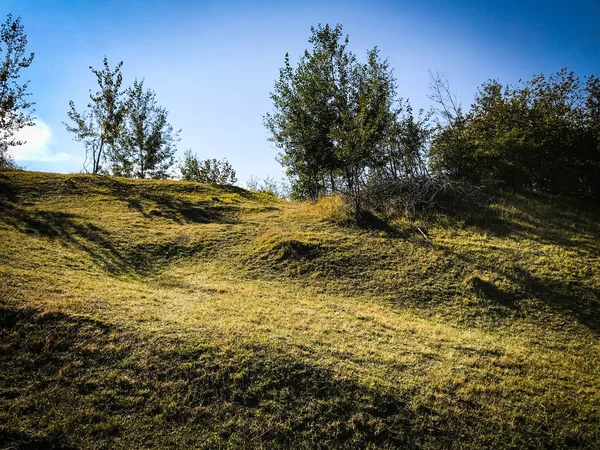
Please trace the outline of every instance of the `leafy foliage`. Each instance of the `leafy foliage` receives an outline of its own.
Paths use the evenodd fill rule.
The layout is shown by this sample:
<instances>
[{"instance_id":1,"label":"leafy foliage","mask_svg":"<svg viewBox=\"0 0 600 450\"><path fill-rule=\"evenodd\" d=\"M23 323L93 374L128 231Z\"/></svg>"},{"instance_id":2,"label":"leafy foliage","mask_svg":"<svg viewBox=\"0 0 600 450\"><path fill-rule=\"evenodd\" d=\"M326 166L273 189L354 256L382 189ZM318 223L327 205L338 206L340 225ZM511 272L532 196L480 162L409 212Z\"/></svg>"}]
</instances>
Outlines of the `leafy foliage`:
<instances>
[{"instance_id":1,"label":"leafy foliage","mask_svg":"<svg viewBox=\"0 0 600 450\"><path fill-rule=\"evenodd\" d=\"M389 63L381 58L377 48L368 51L365 63L359 62L356 56L348 50L349 37L343 36L341 24L334 27L320 26L311 28L312 34L309 41L313 46L312 52L305 51L296 68L292 68L288 54L272 95L274 110L265 116L265 124L271 133L271 140L281 151L280 160L292 182L292 198L313 198L341 191L350 197L357 214L361 208L362 193L369 183L384 178L398 179L423 174L426 170L424 154L431 132L427 124L429 117L420 113L415 117L409 103L397 98L396 83Z\"/></svg>"},{"instance_id":2,"label":"leafy foliage","mask_svg":"<svg viewBox=\"0 0 600 450\"><path fill-rule=\"evenodd\" d=\"M250 176L246 184L247 189L255 192L264 193L281 198L289 198L293 195L290 191L289 185L283 181L278 182L272 177L261 178Z\"/></svg>"},{"instance_id":3,"label":"leafy foliage","mask_svg":"<svg viewBox=\"0 0 600 450\"><path fill-rule=\"evenodd\" d=\"M89 170L94 174L106 172L107 168L103 164L118 152L117 146L124 124L127 107L124 99L125 91L121 89L122 83L122 76L121 69L123 62L119 62L114 69L110 68L107 57L105 55L102 69L95 69L90 65L90 69L95 76L99 89L95 94L90 91L87 109L82 112L78 112L73 101L69 102L68 118L74 123L70 124L65 123L67 130L75 134L75 140L84 143L86 150L86 160L84 164L84 169Z\"/></svg>"},{"instance_id":4,"label":"leafy foliage","mask_svg":"<svg viewBox=\"0 0 600 450\"><path fill-rule=\"evenodd\" d=\"M598 131L598 80L592 76L584 89L575 74L564 69L548 77L542 74L518 86L504 86L494 79L484 83L479 90L474 103L467 113L454 115L440 128L431 151L433 168L455 178L477 183L487 180L500 181L504 186L512 188L531 188L544 192L585 197L598 196L600 173L600 135Z\"/></svg>"},{"instance_id":5,"label":"leafy foliage","mask_svg":"<svg viewBox=\"0 0 600 450\"><path fill-rule=\"evenodd\" d=\"M265 116L265 124L272 135L271 139L283 152L280 159L293 181L293 189L298 197L316 198L325 193L343 189L353 193L361 171L372 147L380 138L393 92L393 82L386 63L379 60L377 48L368 52L368 64L360 64L354 55L347 50L348 37L343 37L341 24L334 27L320 25L311 29L312 35L309 41L313 46L312 53L307 50L301 58L296 69L292 68L287 54L284 68L280 70L280 77L271 96L275 110ZM336 185L336 179L342 183Z\"/></svg>"},{"instance_id":6,"label":"leafy foliage","mask_svg":"<svg viewBox=\"0 0 600 450\"><path fill-rule=\"evenodd\" d=\"M211 159L201 160L188 149L185 153L184 159L180 164L180 169L183 181L193 181L203 183L225 185L233 185L237 182L236 173L230 163L225 159L221 160Z\"/></svg>"},{"instance_id":7,"label":"leafy foliage","mask_svg":"<svg viewBox=\"0 0 600 450\"><path fill-rule=\"evenodd\" d=\"M76 140L84 143L86 150L86 159L84 169L90 168L91 173L111 173L119 176L143 178L167 178L169 168L173 165L179 133L167 121L168 111L157 103L154 91L144 88L144 82L135 80L130 88L122 89L122 61L114 69L110 68L106 56L103 62L103 69L99 70L90 67L97 80L99 91L95 93L90 92L90 103L84 112L77 112L73 101L69 102L68 116L73 124L65 124L68 131L74 133Z\"/></svg>"},{"instance_id":8,"label":"leafy foliage","mask_svg":"<svg viewBox=\"0 0 600 450\"><path fill-rule=\"evenodd\" d=\"M124 125L119 136L118 144L112 156L112 170L115 175L140 178L167 178L169 168L173 165L179 131L174 131L172 126L167 122L168 112L165 108L158 105L155 92L149 89L144 89L144 82L135 80L133 86L127 90L126 112Z\"/></svg>"},{"instance_id":9,"label":"leafy foliage","mask_svg":"<svg viewBox=\"0 0 600 450\"><path fill-rule=\"evenodd\" d=\"M5 22L0 25L0 168L15 166L8 154L9 147L24 144L15 137L15 133L26 126L33 126L33 122L30 109L34 103L29 101L28 82L19 82L21 70L29 67L34 60L34 53L27 54L26 49L28 41L20 18L13 19L12 15L8 14Z\"/></svg>"}]
</instances>

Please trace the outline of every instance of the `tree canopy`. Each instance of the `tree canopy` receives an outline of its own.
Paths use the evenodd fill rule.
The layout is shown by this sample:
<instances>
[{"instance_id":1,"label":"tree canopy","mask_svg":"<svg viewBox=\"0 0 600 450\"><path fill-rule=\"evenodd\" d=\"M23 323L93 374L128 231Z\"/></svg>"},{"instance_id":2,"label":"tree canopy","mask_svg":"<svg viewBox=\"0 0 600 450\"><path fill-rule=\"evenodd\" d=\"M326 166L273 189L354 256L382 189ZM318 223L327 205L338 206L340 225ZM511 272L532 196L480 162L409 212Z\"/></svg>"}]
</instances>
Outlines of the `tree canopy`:
<instances>
[{"instance_id":1,"label":"tree canopy","mask_svg":"<svg viewBox=\"0 0 600 450\"><path fill-rule=\"evenodd\" d=\"M75 134L75 140L83 142L86 149L86 157L84 168L92 173L110 173L120 176L143 178L167 178L169 169L174 163L174 156L179 135L167 121L168 111L157 103L155 91L144 88L144 82L135 80L133 85L127 89L122 88L123 78L121 69L123 61L112 70L105 56L103 63L103 68L99 70L89 67L95 76L99 89L95 94L90 91L87 109L82 112L77 111L73 101L69 102L68 116L72 123L66 125L67 130Z\"/></svg>"},{"instance_id":2,"label":"tree canopy","mask_svg":"<svg viewBox=\"0 0 600 450\"><path fill-rule=\"evenodd\" d=\"M126 110L124 124L112 160L112 167L113 173L123 176L142 178L167 178L169 169L174 163L174 156L179 138L179 131L174 131L172 126L168 122L168 111L157 103L155 91L144 88L144 81L135 80L133 86L127 90L125 105Z\"/></svg>"},{"instance_id":3,"label":"tree canopy","mask_svg":"<svg viewBox=\"0 0 600 450\"><path fill-rule=\"evenodd\" d=\"M122 75L121 70L123 62L119 62L114 69L110 68L107 57L104 57L102 69L94 69L91 65L89 68L96 77L99 91L93 93L90 89L88 108L82 112L77 111L74 102L70 100L68 116L73 124L65 124L68 131L75 134L75 140L83 142L86 149L86 159L83 167L95 174L109 170L104 165L117 151L118 141L123 129L125 116L127 110L124 98L125 92L122 88Z\"/></svg>"},{"instance_id":4,"label":"tree canopy","mask_svg":"<svg viewBox=\"0 0 600 450\"><path fill-rule=\"evenodd\" d=\"M265 124L271 135L271 140L281 151L279 158L292 182L292 193L296 198L313 198L333 192L344 192L353 200L356 211L360 210L361 190L376 177L403 177L424 168L423 154L429 134L424 127L426 120L420 117L415 119L409 104L397 97L396 81L388 61L381 58L378 48L368 50L365 62L361 62L348 48L349 38L343 35L342 26L320 25L311 29L312 34L309 40L313 50L306 50L294 69L287 54L272 94L273 111L265 115Z\"/></svg>"},{"instance_id":5,"label":"tree canopy","mask_svg":"<svg viewBox=\"0 0 600 450\"><path fill-rule=\"evenodd\" d=\"M14 136L22 128L33 125L32 110L33 102L29 101L28 82L20 82L22 68L26 69L33 63L34 53L27 53L26 48L28 41L20 17L15 18L9 13L5 21L0 26L0 167L10 165L11 161L8 152L9 147L24 144Z\"/></svg>"},{"instance_id":6,"label":"tree canopy","mask_svg":"<svg viewBox=\"0 0 600 450\"><path fill-rule=\"evenodd\" d=\"M183 161L180 164L180 169L183 181L193 181L202 183L226 185L233 185L237 182L236 173L230 163L225 159L221 160L213 159L200 160L197 155L193 154L189 148L185 153Z\"/></svg>"},{"instance_id":7,"label":"tree canopy","mask_svg":"<svg viewBox=\"0 0 600 450\"><path fill-rule=\"evenodd\" d=\"M597 196L600 183L600 135L598 131L598 99L599 83L597 78L591 76L585 85L573 73L564 68L555 74L548 76L541 74L517 86L504 86L495 80L490 80L481 86L470 109L464 114L453 117L439 129L431 149L431 163L434 170L445 173L456 179L465 179L473 183L480 183L489 180L499 182L504 187L520 189L533 189L544 192L582 197Z\"/></svg>"}]
</instances>

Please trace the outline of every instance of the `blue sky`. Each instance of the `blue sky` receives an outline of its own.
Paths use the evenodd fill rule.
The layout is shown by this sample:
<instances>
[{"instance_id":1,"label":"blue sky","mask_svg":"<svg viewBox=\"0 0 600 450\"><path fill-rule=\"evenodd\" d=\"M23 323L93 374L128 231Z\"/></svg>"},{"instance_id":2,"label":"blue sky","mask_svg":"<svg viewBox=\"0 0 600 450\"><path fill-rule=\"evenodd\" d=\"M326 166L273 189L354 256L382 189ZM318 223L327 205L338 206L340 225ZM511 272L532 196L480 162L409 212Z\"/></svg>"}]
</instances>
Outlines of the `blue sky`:
<instances>
[{"instance_id":1,"label":"blue sky","mask_svg":"<svg viewBox=\"0 0 600 450\"><path fill-rule=\"evenodd\" d=\"M547 1L411 1L298 1L286 2L264 1L104 1L0 0L0 15L21 15L35 60L24 76L29 79L39 125L27 131L28 144L14 153L20 164L30 169L65 173L81 171L84 151L81 144L73 141L64 126L69 99L81 107L87 104L88 91L96 83L87 66L99 67L105 54L112 66L122 59L126 85L136 78L146 78L146 85L156 91L159 102L169 110L172 126L182 129L178 155L189 147L202 158L227 158L237 171L241 185L251 176L280 178L284 175L261 119L271 108L269 95L287 51L294 62L307 45L311 25L341 23L350 38L350 48L361 57L376 44L395 70L401 96L410 99L415 108L428 108L428 70L439 71L447 75L462 104L469 105L478 85L492 77L509 84L536 74L555 72L565 65L582 77L600 72L600 1L557 2Z\"/></svg>"}]
</instances>

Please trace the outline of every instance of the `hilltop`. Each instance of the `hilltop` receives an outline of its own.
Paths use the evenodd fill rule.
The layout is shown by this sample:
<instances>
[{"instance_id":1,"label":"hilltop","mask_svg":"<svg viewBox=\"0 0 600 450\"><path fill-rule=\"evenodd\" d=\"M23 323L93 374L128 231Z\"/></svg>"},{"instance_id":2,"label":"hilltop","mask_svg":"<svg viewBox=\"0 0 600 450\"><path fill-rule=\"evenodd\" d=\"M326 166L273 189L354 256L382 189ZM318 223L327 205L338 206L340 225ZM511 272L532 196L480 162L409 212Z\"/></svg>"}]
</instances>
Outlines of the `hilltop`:
<instances>
[{"instance_id":1,"label":"hilltop","mask_svg":"<svg viewBox=\"0 0 600 450\"><path fill-rule=\"evenodd\" d=\"M500 194L486 207L469 215L373 222L361 228L350 223L341 201L334 197L314 202L291 202L233 187L84 175L64 175L15 171L0 174L0 443L10 448L283 447L421 447L425 448L572 447L600 447L600 211L558 197Z\"/></svg>"}]
</instances>

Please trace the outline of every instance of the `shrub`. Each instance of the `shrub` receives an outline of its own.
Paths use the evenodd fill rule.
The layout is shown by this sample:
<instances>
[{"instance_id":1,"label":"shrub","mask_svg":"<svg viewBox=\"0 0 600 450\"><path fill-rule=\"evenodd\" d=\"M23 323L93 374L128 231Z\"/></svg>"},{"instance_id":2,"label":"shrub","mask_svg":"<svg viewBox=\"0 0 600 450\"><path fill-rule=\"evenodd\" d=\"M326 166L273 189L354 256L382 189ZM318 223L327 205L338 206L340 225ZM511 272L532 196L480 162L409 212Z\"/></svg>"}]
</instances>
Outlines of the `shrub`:
<instances>
[{"instance_id":1,"label":"shrub","mask_svg":"<svg viewBox=\"0 0 600 450\"><path fill-rule=\"evenodd\" d=\"M236 173L232 166L226 159L220 160L213 159L199 160L198 156L191 153L191 150L186 150L184 160L180 163L179 167L184 181L192 181L210 184L233 185L237 182Z\"/></svg>"}]
</instances>

